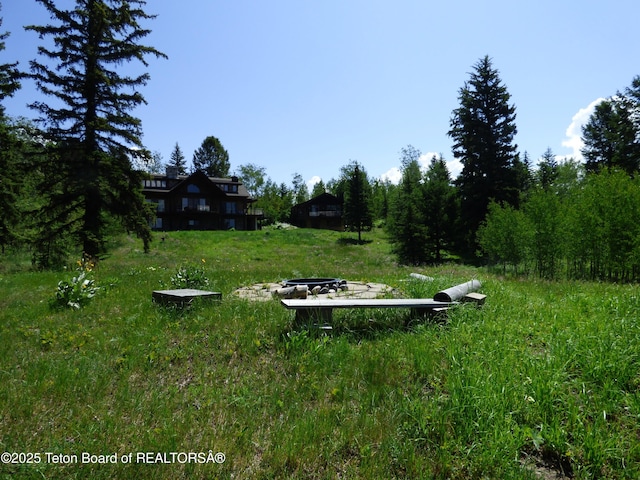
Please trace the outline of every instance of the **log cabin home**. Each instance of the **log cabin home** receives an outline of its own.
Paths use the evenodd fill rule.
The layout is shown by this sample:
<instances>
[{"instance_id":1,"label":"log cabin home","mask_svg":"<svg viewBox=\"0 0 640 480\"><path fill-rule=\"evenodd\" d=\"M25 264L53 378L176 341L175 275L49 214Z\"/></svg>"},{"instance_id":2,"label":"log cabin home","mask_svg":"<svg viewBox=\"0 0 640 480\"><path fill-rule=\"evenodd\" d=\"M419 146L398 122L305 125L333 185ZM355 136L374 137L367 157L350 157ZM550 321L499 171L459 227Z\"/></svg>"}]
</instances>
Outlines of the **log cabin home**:
<instances>
[{"instance_id":1,"label":"log cabin home","mask_svg":"<svg viewBox=\"0 0 640 480\"><path fill-rule=\"evenodd\" d=\"M303 228L311 228L328 229L340 231L344 231L344 224L342 214L342 203L339 198L329 193L325 192L305 202L293 206L291 210L291 223L296 226Z\"/></svg>"},{"instance_id":2,"label":"log cabin home","mask_svg":"<svg viewBox=\"0 0 640 480\"><path fill-rule=\"evenodd\" d=\"M255 201L238 177L222 178L209 177L201 171L196 171L189 175L178 175L176 167L168 167L165 175L153 174L143 181L143 194L147 201L156 205L156 216L151 226L155 230L165 231L188 230L257 230L262 216L260 211L251 207Z\"/></svg>"}]
</instances>

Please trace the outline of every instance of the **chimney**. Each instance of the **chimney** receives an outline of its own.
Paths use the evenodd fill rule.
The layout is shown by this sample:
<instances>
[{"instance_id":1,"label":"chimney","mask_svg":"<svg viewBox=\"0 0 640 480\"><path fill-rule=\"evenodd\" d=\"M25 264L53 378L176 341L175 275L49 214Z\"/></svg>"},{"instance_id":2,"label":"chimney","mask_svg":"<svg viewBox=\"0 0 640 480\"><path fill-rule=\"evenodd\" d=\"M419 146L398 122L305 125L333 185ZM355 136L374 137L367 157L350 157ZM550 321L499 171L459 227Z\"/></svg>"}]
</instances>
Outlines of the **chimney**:
<instances>
[{"instance_id":1,"label":"chimney","mask_svg":"<svg viewBox=\"0 0 640 480\"><path fill-rule=\"evenodd\" d=\"M166 165L166 174L167 178L172 179L177 179L178 177L178 171L179 171L177 166L170 165Z\"/></svg>"}]
</instances>

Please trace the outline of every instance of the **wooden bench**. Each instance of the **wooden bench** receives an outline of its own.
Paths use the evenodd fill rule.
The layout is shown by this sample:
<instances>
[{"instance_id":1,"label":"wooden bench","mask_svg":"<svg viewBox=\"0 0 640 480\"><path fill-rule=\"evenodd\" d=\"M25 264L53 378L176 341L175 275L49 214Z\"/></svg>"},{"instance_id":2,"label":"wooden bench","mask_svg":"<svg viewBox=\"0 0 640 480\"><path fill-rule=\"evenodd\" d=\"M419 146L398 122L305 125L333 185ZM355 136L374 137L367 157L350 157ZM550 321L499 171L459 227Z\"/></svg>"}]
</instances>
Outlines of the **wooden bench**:
<instances>
[{"instance_id":1,"label":"wooden bench","mask_svg":"<svg viewBox=\"0 0 640 480\"><path fill-rule=\"evenodd\" d=\"M440 312L457 303L458 302L450 302L436 301L432 299L362 299L358 298L346 299L281 299L282 305L288 309L292 309L296 311L296 324L309 324L314 323L327 325L331 323L333 309L338 308L410 308L417 314L433 313Z\"/></svg>"}]
</instances>

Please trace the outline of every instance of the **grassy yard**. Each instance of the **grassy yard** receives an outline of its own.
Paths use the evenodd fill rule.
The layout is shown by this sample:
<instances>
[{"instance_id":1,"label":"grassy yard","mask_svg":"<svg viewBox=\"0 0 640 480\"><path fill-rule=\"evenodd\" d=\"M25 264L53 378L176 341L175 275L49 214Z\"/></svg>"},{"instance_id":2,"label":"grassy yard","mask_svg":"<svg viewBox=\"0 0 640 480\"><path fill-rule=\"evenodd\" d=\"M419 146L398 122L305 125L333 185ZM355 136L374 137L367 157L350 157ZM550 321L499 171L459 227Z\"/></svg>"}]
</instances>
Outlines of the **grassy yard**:
<instances>
[{"instance_id":1,"label":"grassy yard","mask_svg":"<svg viewBox=\"0 0 640 480\"><path fill-rule=\"evenodd\" d=\"M0 478L178 479L183 478L436 478L441 479L640 478L640 293L637 285L566 282L553 283L502 277L480 269L451 264L432 268L398 267L381 231L364 235L371 242L357 246L347 234L310 230L272 230L255 232L178 232L156 237L151 254L142 253L139 242L122 237L111 254L90 273L102 289L88 305L79 310L50 308L59 280L69 280L77 271L32 273L26 255L5 256L0 262L0 452L16 452L0 463ZM388 284L409 297L431 296L441 289L477 277L488 300L482 309L467 306L454 309L446 322L408 321L404 311L341 310L334 313L336 329L328 335L293 328L293 314L274 301L262 303L233 298L235 288L296 277L327 277ZM218 304L198 304L184 311L152 304L151 291L170 287L170 278L184 264L200 265L224 300ZM431 284L408 280L412 271L436 278Z\"/></svg>"}]
</instances>

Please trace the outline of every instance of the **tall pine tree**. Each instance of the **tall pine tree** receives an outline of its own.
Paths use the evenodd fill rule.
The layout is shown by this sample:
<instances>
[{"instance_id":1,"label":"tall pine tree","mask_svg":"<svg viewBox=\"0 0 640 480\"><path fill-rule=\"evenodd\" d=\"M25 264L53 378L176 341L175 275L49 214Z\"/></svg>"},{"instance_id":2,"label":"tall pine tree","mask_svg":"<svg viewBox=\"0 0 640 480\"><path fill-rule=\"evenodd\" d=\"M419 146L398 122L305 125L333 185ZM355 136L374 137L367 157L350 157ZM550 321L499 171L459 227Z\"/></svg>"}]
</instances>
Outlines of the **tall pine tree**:
<instances>
[{"instance_id":1,"label":"tall pine tree","mask_svg":"<svg viewBox=\"0 0 640 480\"><path fill-rule=\"evenodd\" d=\"M135 232L142 240L147 251L151 238L144 199L140 188L142 177L132 166L132 160L151 154L143 147L141 121L128 113L146 101L138 89L149 81L148 72L133 77L122 72L121 66L137 60L147 67L146 56L166 57L163 53L138 43L151 32L139 24L154 17L143 12L144 0L75 0L75 8L68 10L59 9L54 0L36 0L49 12L54 25L29 26L25 29L38 33L41 39L52 38L51 46L40 46L38 50L43 61L30 61L31 71L30 76L43 94L54 97L54 102L35 102L29 106L41 114L40 120L46 125L49 138L48 148L49 160L43 169L46 173L42 190L48 197L48 206L43 210L42 231L36 246L39 254L38 261L45 266L49 262L51 249L56 247L62 237L76 240L88 255L96 256L104 252L107 231L113 217L119 218L126 229Z\"/></svg>"},{"instance_id":2,"label":"tall pine tree","mask_svg":"<svg viewBox=\"0 0 640 480\"><path fill-rule=\"evenodd\" d=\"M186 162L185 157L177 141L171 153L170 157L170 161L168 165L176 168L179 175L184 175L187 173L186 168Z\"/></svg>"},{"instance_id":3,"label":"tall pine tree","mask_svg":"<svg viewBox=\"0 0 640 480\"><path fill-rule=\"evenodd\" d=\"M510 95L500 79L498 71L494 69L490 58L486 56L475 64L469 80L459 91L459 107L453 111L448 134L453 140L453 155L461 161L463 168L458 182L461 205L461 220L465 235L465 248L474 253L476 249L476 232L486 215L490 199L500 203L505 202L512 205L518 205L520 187L519 162L516 151L517 147L513 142L517 129L515 123L515 107L510 104Z\"/></svg>"},{"instance_id":4,"label":"tall pine tree","mask_svg":"<svg viewBox=\"0 0 640 480\"><path fill-rule=\"evenodd\" d=\"M582 153L586 160L586 171L596 173L604 169L610 169L618 168L633 176L640 170L640 122L638 118L638 105L634 105L631 97L626 97L619 93L619 94L598 104L587 122L582 128L582 137L584 144Z\"/></svg>"},{"instance_id":5,"label":"tall pine tree","mask_svg":"<svg viewBox=\"0 0 640 480\"><path fill-rule=\"evenodd\" d=\"M1 63L0 68L0 170L1 174L0 183L0 246L3 254L6 246L15 239L15 225L20 214L17 205L17 199L19 180L19 175L16 158L17 143L14 135L11 130L8 119L4 115L5 110L2 101L11 96L20 88L19 75L17 68L17 63ZM5 48L5 40L10 33L0 33L0 54ZM3 20L0 16L0 28Z\"/></svg>"},{"instance_id":6,"label":"tall pine tree","mask_svg":"<svg viewBox=\"0 0 640 480\"><path fill-rule=\"evenodd\" d=\"M424 202L423 179L419 161L422 152L410 145L409 145L401 150L402 176L401 182L395 190L391 203L387 226L394 252L398 257L400 263L414 265L426 262L428 257L425 241L427 237Z\"/></svg>"},{"instance_id":7,"label":"tall pine tree","mask_svg":"<svg viewBox=\"0 0 640 480\"><path fill-rule=\"evenodd\" d=\"M455 188L452 184L450 175L445 161L441 155L438 159L434 154L424 175L424 182L423 186L424 196L426 237L425 239L427 254L431 259L438 263L442 260L442 251L451 245L457 219L457 211L455 197Z\"/></svg>"},{"instance_id":8,"label":"tall pine tree","mask_svg":"<svg viewBox=\"0 0 640 480\"><path fill-rule=\"evenodd\" d=\"M345 176L346 186L344 193L343 212L343 216L345 224L349 230L358 232L358 242L362 243L361 232L364 230L370 230L373 222L371 207L371 187L365 169L357 162L353 162L343 170L343 175Z\"/></svg>"}]
</instances>

